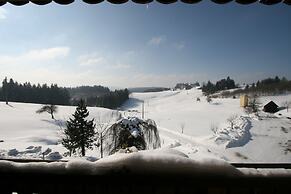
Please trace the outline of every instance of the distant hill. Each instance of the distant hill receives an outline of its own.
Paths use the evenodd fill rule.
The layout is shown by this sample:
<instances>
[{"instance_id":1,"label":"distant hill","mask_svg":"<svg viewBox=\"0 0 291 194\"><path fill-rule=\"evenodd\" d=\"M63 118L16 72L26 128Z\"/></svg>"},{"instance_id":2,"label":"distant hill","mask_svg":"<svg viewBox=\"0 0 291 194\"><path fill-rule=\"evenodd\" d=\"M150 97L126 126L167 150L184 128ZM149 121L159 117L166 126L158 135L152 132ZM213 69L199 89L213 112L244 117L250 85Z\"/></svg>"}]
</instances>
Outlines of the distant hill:
<instances>
[{"instance_id":1,"label":"distant hill","mask_svg":"<svg viewBox=\"0 0 291 194\"><path fill-rule=\"evenodd\" d=\"M106 87L98 85L93 85L95 86L82 86L71 88L66 88L68 91L71 97L71 99L78 100L82 98L84 99L90 97L94 96L95 97L101 96L106 94L110 93L110 91L108 87Z\"/></svg>"},{"instance_id":2,"label":"distant hill","mask_svg":"<svg viewBox=\"0 0 291 194\"><path fill-rule=\"evenodd\" d=\"M67 88L70 94L71 98L71 104L73 105L77 105L80 99L84 99L85 100L87 105L90 106L95 106L114 109L122 105L129 97L129 93L127 89L121 90L109 91L111 90L107 87L97 85L93 86L83 86L72 88Z\"/></svg>"},{"instance_id":3,"label":"distant hill","mask_svg":"<svg viewBox=\"0 0 291 194\"><path fill-rule=\"evenodd\" d=\"M136 92L138 93L153 92L158 92L163 91L170 90L170 88L160 87L138 87L134 88L130 88L128 89L130 93Z\"/></svg>"}]
</instances>

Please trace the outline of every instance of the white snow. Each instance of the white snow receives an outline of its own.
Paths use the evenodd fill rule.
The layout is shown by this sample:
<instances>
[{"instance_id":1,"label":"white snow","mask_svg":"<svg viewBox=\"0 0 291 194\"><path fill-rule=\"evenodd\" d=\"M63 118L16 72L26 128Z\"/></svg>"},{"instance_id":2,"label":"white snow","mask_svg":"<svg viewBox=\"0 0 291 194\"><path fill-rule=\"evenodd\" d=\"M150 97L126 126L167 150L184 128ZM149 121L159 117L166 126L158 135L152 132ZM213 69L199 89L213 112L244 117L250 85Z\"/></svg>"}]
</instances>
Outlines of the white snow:
<instances>
[{"instance_id":1,"label":"white snow","mask_svg":"<svg viewBox=\"0 0 291 194\"><path fill-rule=\"evenodd\" d=\"M54 162L50 163L42 162L18 163L9 161L0 161L0 172L11 172L15 171L20 172L30 172L62 174L75 174L73 173L92 175L100 175L116 173L120 173L148 175L172 175L170 174L179 175L189 175L195 177L212 177L216 176L223 177L242 177L275 176L284 177L284 176L291 177L291 170L281 169L255 169L235 168L225 161L209 158L190 159L183 153L173 149L158 149L153 151L143 151L128 153L116 153L108 157L96 161L95 158L85 160L77 159L66 162Z\"/></svg>"},{"instance_id":2,"label":"white snow","mask_svg":"<svg viewBox=\"0 0 291 194\"><path fill-rule=\"evenodd\" d=\"M144 151L129 153L117 153L108 157L98 160L95 162L91 162L84 160L74 160L67 162L59 162L47 163L43 162L37 163L33 162L29 163L19 163L4 161L0 161L0 172L10 170L27 171L31 172L35 171L39 172L62 173L70 172L70 173L93 174L102 174L125 171L132 174L147 174L164 173L169 174L173 173L178 174L198 176L214 176L218 175L226 177L227 176L238 176L243 174L241 172L223 160L209 159L194 160L186 157L183 153L169 149L164 150Z\"/></svg>"},{"instance_id":3,"label":"white snow","mask_svg":"<svg viewBox=\"0 0 291 194\"><path fill-rule=\"evenodd\" d=\"M183 154L191 159L198 160L205 158L211 158L217 160L224 160L234 162L291 162L291 120L286 117L291 117L291 111L282 110L275 114L268 114L260 112L260 120L252 115L247 115L239 105L239 99L225 98L216 98L210 103L208 103L200 90L194 88L190 90L168 91L148 93L135 93L131 94L130 98L124 105L121 112L123 117L134 116L137 122L141 117L142 105L144 101L145 119L152 119L156 122L161 138L162 148L176 151ZM24 158L37 158L66 159L74 159L63 155L67 150L61 145L62 129L65 128L65 121L75 112L75 107L65 106L59 106L59 111L55 116L56 120L52 120L49 114L36 114L35 112L41 105L25 103L10 103L9 107L5 102L0 102L0 157L5 158L13 157ZM111 121L112 123L119 118L118 111L101 108L89 107L90 117L96 119L100 118L106 122ZM291 101L291 95L271 96L267 96L260 98L262 105L272 100L280 106L285 100ZM87 151L84 160L95 161L100 157L99 149L95 148ZM237 115L232 129L226 119L233 115ZM130 130L133 136L137 136L139 132L136 127L132 126ZM127 121L123 119L125 125L136 121ZM200 102L196 101L198 96L201 100ZM136 152L134 151L123 151L126 152ZM149 152L145 154L150 156Z\"/></svg>"},{"instance_id":4,"label":"white snow","mask_svg":"<svg viewBox=\"0 0 291 194\"><path fill-rule=\"evenodd\" d=\"M16 103L10 102L8 106L4 102L0 102L0 139L4 142L0 142L0 157L5 158L13 157L22 158L43 158L43 153L46 159L61 159L62 155L67 151L60 143L63 129L66 127L66 121L74 112L76 107L70 106L58 106L58 111L55 115L56 120L52 120L50 115L46 113L38 114L35 112L42 106L38 104L20 103ZM95 118L104 121L111 120L112 123L118 119L118 115L116 110L111 110L103 108L98 108L88 107L89 113L90 111L89 119ZM97 148L93 150L88 150L88 156L99 157L99 152Z\"/></svg>"},{"instance_id":5,"label":"white snow","mask_svg":"<svg viewBox=\"0 0 291 194\"><path fill-rule=\"evenodd\" d=\"M249 131L251 127L250 119L244 116L240 116L234 120L234 124L232 129L230 126L229 126L219 129L215 132L215 142L218 144L225 144L226 149L227 148L244 146L246 144L251 140L251 136Z\"/></svg>"},{"instance_id":6,"label":"white snow","mask_svg":"<svg viewBox=\"0 0 291 194\"><path fill-rule=\"evenodd\" d=\"M144 101L145 118L150 118L156 121L161 137L163 147L170 147L183 152L191 158L211 157L236 162L291 162L291 120L286 117L291 117L291 111L282 110L275 114L267 114L260 111L260 121L256 116L246 114L243 108L240 107L239 99L225 98L214 98L211 103L207 103L206 98L201 91L194 88L190 90L170 91L147 93L135 93L131 94L131 98L123 107L124 110L136 110L125 112L124 115L141 116L142 104ZM266 96L259 98L262 106L272 100L280 106L283 102L291 100L291 94L286 95ZM231 115L237 115L232 129L227 120ZM198 96L201 101L197 101ZM214 133L211 128L215 129Z\"/></svg>"}]
</instances>

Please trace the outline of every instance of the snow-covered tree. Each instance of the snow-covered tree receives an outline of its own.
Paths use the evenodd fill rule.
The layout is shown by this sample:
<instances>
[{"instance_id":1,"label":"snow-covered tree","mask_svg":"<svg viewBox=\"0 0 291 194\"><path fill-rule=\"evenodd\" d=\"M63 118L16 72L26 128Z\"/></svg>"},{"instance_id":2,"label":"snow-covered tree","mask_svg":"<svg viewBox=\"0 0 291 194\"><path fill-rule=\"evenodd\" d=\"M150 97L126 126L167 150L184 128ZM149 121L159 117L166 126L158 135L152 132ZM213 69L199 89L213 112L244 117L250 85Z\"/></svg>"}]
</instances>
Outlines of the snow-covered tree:
<instances>
[{"instance_id":1,"label":"snow-covered tree","mask_svg":"<svg viewBox=\"0 0 291 194\"><path fill-rule=\"evenodd\" d=\"M46 112L50 114L52 119L54 119L54 113L56 113L58 108L56 105L43 105L40 109L35 112L39 114L45 112Z\"/></svg>"},{"instance_id":2,"label":"snow-covered tree","mask_svg":"<svg viewBox=\"0 0 291 194\"><path fill-rule=\"evenodd\" d=\"M64 131L65 136L62 140L62 145L63 143L64 147L68 149L70 154L75 153L79 151L83 157L85 154L86 149L92 149L96 138L94 119L88 121L85 119L89 116L89 111L88 111L85 103L84 100L80 100L76 109L75 113L71 116L74 116L68 120L66 129Z\"/></svg>"},{"instance_id":3,"label":"snow-covered tree","mask_svg":"<svg viewBox=\"0 0 291 194\"><path fill-rule=\"evenodd\" d=\"M159 148L161 145L159 134L157 127L154 121L150 119L144 120L134 117L129 117L128 119L124 118L115 123L109 127L106 131L106 136L109 140L106 145L105 150L110 154L114 153L121 149L129 148L133 146L137 148L138 150L153 149Z\"/></svg>"}]
</instances>

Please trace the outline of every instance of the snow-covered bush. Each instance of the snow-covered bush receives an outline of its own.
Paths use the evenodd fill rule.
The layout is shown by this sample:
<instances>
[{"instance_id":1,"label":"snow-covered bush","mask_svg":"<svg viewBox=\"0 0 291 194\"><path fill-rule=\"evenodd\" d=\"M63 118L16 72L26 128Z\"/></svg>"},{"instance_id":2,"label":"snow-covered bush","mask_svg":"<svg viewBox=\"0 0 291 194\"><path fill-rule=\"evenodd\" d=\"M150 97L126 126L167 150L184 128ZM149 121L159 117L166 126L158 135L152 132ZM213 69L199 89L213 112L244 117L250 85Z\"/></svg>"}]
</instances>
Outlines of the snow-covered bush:
<instances>
[{"instance_id":1,"label":"snow-covered bush","mask_svg":"<svg viewBox=\"0 0 291 194\"><path fill-rule=\"evenodd\" d=\"M206 99L207 102L210 103L212 102L212 98L209 96L207 96Z\"/></svg>"},{"instance_id":2,"label":"snow-covered bush","mask_svg":"<svg viewBox=\"0 0 291 194\"><path fill-rule=\"evenodd\" d=\"M49 154L46 158L46 159L53 160L58 160L62 159L62 155L58 152L53 152Z\"/></svg>"},{"instance_id":3,"label":"snow-covered bush","mask_svg":"<svg viewBox=\"0 0 291 194\"><path fill-rule=\"evenodd\" d=\"M156 124L153 120L149 119L147 120L143 120L136 117L131 117L127 118L124 118L118 121L106 130L106 135L110 141L107 141L107 151L111 154L121 149L124 149L135 146L138 150L152 149L160 148L160 139Z\"/></svg>"},{"instance_id":4,"label":"snow-covered bush","mask_svg":"<svg viewBox=\"0 0 291 194\"><path fill-rule=\"evenodd\" d=\"M9 150L7 154L9 155L7 156L17 156L19 153L20 152L16 149L12 149L10 150Z\"/></svg>"}]
</instances>

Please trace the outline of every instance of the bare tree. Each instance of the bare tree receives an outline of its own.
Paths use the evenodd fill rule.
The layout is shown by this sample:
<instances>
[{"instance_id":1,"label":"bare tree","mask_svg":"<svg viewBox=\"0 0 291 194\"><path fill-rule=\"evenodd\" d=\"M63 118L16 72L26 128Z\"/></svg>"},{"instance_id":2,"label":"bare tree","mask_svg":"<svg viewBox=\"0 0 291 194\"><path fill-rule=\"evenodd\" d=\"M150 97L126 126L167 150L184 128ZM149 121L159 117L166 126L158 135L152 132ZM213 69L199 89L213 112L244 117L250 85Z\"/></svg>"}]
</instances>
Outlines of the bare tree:
<instances>
[{"instance_id":1,"label":"bare tree","mask_svg":"<svg viewBox=\"0 0 291 194\"><path fill-rule=\"evenodd\" d=\"M291 101L284 101L282 104L283 107L286 108L287 112L289 111L289 107L291 106Z\"/></svg>"},{"instance_id":2,"label":"bare tree","mask_svg":"<svg viewBox=\"0 0 291 194\"><path fill-rule=\"evenodd\" d=\"M216 134L218 130L218 128L217 124L213 123L212 122L210 128L213 133Z\"/></svg>"},{"instance_id":3,"label":"bare tree","mask_svg":"<svg viewBox=\"0 0 291 194\"><path fill-rule=\"evenodd\" d=\"M115 113L117 115L116 120L122 119L121 118L121 114L117 111L116 113L112 112L110 116L105 120L106 119L102 118L100 114L99 114L95 120L97 132L97 138L98 140L97 147L100 147L100 154L101 158L103 158L104 152L104 145L103 147L104 141L105 139L108 131L106 130L111 126L114 116Z\"/></svg>"},{"instance_id":4,"label":"bare tree","mask_svg":"<svg viewBox=\"0 0 291 194\"><path fill-rule=\"evenodd\" d=\"M235 119L237 118L237 115L232 115L228 118L227 119L227 120L230 124L231 129L233 129Z\"/></svg>"},{"instance_id":5,"label":"bare tree","mask_svg":"<svg viewBox=\"0 0 291 194\"><path fill-rule=\"evenodd\" d=\"M56 113L58 109L59 108L55 105L51 104L52 105L43 105L40 109L35 112L39 114L45 112L46 112L50 114L52 119L54 119L54 113Z\"/></svg>"}]
</instances>

